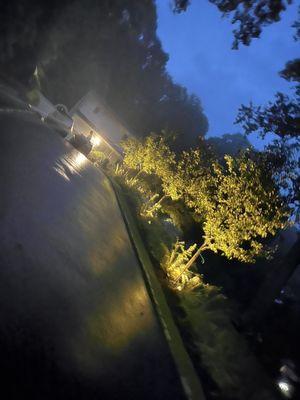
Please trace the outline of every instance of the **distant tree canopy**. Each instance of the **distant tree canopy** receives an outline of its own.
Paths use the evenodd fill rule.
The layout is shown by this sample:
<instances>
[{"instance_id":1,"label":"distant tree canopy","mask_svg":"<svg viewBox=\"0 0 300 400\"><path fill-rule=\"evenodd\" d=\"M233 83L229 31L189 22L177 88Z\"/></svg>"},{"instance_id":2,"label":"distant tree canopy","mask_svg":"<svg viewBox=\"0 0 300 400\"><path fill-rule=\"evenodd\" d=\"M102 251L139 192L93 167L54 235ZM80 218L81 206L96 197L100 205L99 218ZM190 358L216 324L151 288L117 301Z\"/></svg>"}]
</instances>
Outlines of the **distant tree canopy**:
<instances>
[{"instance_id":1,"label":"distant tree canopy","mask_svg":"<svg viewBox=\"0 0 300 400\"><path fill-rule=\"evenodd\" d=\"M294 60L287 62L285 68L281 71L280 72L280 76L289 81L290 82L294 82L296 83L295 90L296 94L300 99L300 59L294 59Z\"/></svg>"},{"instance_id":2,"label":"distant tree canopy","mask_svg":"<svg viewBox=\"0 0 300 400\"><path fill-rule=\"evenodd\" d=\"M232 47L234 49L238 49L240 43L241 44L248 46L253 38L259 38L264 27L280 20L281 14L292 1L293 0L212 0L208 0L216 6L223 15L231 17L231 23L236 24L237 28L233 30L234 40ZM191 0L174 0L174 12L179 13L187 10Z\"/></svg>"},{"instance_id":3,"label":"distant tree canopy","mask_svg":"<svg viewBox=\"0 0 300 400\"><path fill-rule=\"evenodd\" d=\"M299 157L300 147L300 107L299 60L295 60L288 63L285 68L280 74L287 80L296 82L294 89L294 95L288 96L282 93L276 93L274 101L270 101L266 106L256 106L251 103L247 106L241 104L235 123L240 124L245 134L255 133L262 138L271 133L276 135L274 140L266 147L265 152L260 156L269 163L269 168L286 197L288 202L293 205L295 212L299 219L300 193L300 161Z\"/></svg>"},{"instance_id":4,"label":"distant tree canopy","mask_svg":"<svg viewBox=\"0 0 300 400\"><path fill-rule=\"evenodd\" d=\"M280 73L281 76L285 79L289 81L291 81L298 82L300 85L300 59L294 59L294 60L287 62L286 66L285 67Z\"/></svg>"},{"instance_id":5,"label":"distant tree canopy","mask_svg":"<svg viewBox=\"0 0 300 400\"><path fill-rule=\"evenodd\" d=\"M36 69L43 92L54 102L61 102L71 106L90 89L95 89L138 136L145 136L151 132L164 129L174 132L178 137L179 147L196 145L198 136L204 136L208 128L208 123L199 100L195 95L189 95L184 87L174 83L166 71L168 56L163 50L160 42L156 35L156 9L154 0L141 0L137 2L116 0L107 1L87 0L83 2L78 0L54 0L50 4L33 0L25 1L13 0L1 4L0 9L1 32L0 45L0 68L6 73L26 83Z\"/></svg>"},{"instance_id":6,"label":"distant tree canopy","mask_svg":"<svg viewBox=\"0 0 300 400\"><path fill-rule=\"evenodd\" d=\"M218 158L222 158L226 155L237 156L241 152L251 148L252 146L246 136L239 133L234 134L225 134L220 137L211 137L206 140L207 144L211 147L212 151L216 154Z\"/></svg>"}]
</instances>

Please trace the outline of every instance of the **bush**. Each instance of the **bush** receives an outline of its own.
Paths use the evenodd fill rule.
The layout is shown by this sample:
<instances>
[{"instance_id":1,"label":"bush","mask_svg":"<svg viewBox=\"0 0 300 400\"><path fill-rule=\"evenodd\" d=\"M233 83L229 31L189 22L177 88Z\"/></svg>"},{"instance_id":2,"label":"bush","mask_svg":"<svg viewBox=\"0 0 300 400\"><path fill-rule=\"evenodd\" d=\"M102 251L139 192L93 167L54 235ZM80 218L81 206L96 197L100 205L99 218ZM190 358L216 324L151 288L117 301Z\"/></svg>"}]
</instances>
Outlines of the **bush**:
<instances>
[{"instance_id":1,"label":"bush","mask_svg":"<svg viewBox=\"0 0 300 400\"><path fill-rule=\"evenodd\" d=\"M192 256L196 248L196 244L191 246L186 249L185 247L185 243L177 240L172 249L170 250L166 248L165 254L160 265L165 272L167 277L168 283L170 287L180 291L183 290L192 290L201 284L202 280L200 275L194 272L190 269L186 270L185 268L188 261Z\"/></svg>"},{"instance_id":2,"label":"bush","mask_svg":"<svg viewBox=\"0 0 300 400\"><path fill-rule=\"evenodd\" d=\"M230 321L233 316L233 312L227 300L221 293L219 289L210 285L203 285L194 292L183 292L180 296L180 306L184 312L185 316L180 321L181 325L189 332L191 339L190 347L192 348L195 354L200 355L202 368L203 366L210 376L218 386L223 396L227 398L241 400L259 400L273 399L274 395L273 390L268 388L268 381L262 369L248 348L247 343L235 329Z\"/></svg>"},{"instance_id":3,"label":"bush","mask_svg":"<svg viewBox=\"0 0 300 400\"><path fill-rule=\"evenodd\" d=\"M106 165L108 161L107 157L103 152L96 150L92 150L88 156L89 160L97 167Z\"/></svg>"}]
</instances>

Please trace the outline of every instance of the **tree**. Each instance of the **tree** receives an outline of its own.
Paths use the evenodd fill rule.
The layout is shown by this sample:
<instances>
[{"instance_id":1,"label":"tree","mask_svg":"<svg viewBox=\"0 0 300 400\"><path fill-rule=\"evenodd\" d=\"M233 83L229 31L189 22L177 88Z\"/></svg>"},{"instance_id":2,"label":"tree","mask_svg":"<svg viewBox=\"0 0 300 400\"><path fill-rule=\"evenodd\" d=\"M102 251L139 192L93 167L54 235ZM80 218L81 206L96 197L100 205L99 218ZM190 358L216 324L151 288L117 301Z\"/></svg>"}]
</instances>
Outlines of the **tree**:
<instances>
[{"instance_id":1,"label":"tree","mask_svg":"<svg viewBox=\"0 0 300 400\"><path fill-rule=\"evenodd\" d=\"M232 47L234 49L238 49L240 43L247 46L251 43L252 39L260 37L262 31L264 27L280 20L281 14L292 1L292 0L222 0L208 0L215 5L224 16L231 16L231 24L238 24L238 28L233 30L234 40ZM190 0L174 0L174 12L179 13L187 10L190 3Z\"/></svg>"},{"instance_id":2,"label":"tree","mask_svg":"<svg viewBox=\"0 0 300 400\"><path fill-rule=\"evenodd\" d=\"M225 156L226 166L214 165L214 178L217 184L214 206L210 208L204 226L204 234L205 242L212 251L221 253L229 259L236 259L243 262L253 263L257 257L264 257L269 254L261 240L269 236L274 236L278 229L282 229L289 214L285 209L284 205L268 172L246 157L235 159L229 156Z\"/></svg>"},{"instance_id":3,"label":"tree","mask_svg":"<svg viewBox=\"0 0 300 400\"><path fill-rule=\"evenodd\" d=\"M299 96L296 89L296 94L294 98L285 95L281 93L277 93L274 102L270 102L265 106L255 106L251 103L247 106L242 105L239 110L235 123L240 124L245 134L255 133L262 138L271 133L276 134L277 138L265 148L266 152L260 156L268 162L269 166L278 185L287 199L287 202L292 204L296 212L299 207L299 200L300 196L299 187L300 176L299 171L300 164L299 160L300 140L300 109Z\"/></svg>"},{"instance_id":4,"label":"tree","mask_svg":"<svg viewBox=\"0 0 300 400\"><path fill-rule=\"evenodd\" d=\"M145 171L143 167L144 161L145 149L142 143L137 139L133 137L130 137L122 142L121 145L123 149L124 153L124 164L129 168L138 171L138 173Z\"/></svg>"},{"instance_id":5,"label":"tree","mask_svg":"<svg viewBox=\"0 0 300 400\"><path fill-rule=\"evenodd\" d=\"M251 103L247 106L242 105L239 110L235 123L241 125L246 135L249 135L250 133L257 132L260 137L264 138L269 133L273 133L282 139L285 138L295 138L299 136L300 132L300 118L299 114L300 108L299 103L296 98L292 98L279 92L275 96L275 102L269 102L267 106L263 107L259 106L255 106Z\"/></svg>"},{"instance_id":6,"label":"tree","mask_svg":"<svg viewBox=\"0 0 300 400\"><path fill-rule=\"evenodd\" d=\"M184 267L180 261L181 269L174 286L194 263L203 251L210 250L231 259L236 259L242 262L252 263L259 257L268 257L272 252L263 244L266 238L275 234L278 229L285 227L289 213L279 194L270 172L245 154L237 159L228 155L224 157L224 165L215 160L206 143L200 143L199 148L188 151L183 151L177 163L175 155L170 149L164 137L152 135L146 138L142 145L133 140L128 140L125 144L125 163L148 174L156 175L160 180L163 197L151 208L151 212L168 195L173 201L182 200L203 223L203 242ZM141 154L141 160L137 162Z\"/></svg>"},{"instance_id":7,"label":"tree","mask_svg":"<svg viewBox=\"0 0 300 400\"><path fill-rule=\"evenodd\" d=\"M181 197L185 203L189 208L194 210L201 220L206 213L207 209L212 206L211 199L213 195L211 191L214 186L211 180L212 174L212 167L214 160L213 154L211 153L209 148L203 140L200 147L188 151L183 151L179 161L177 171L175 174L175 180L176 184L174 192L177 193L177 197Z\"/></svg>"},{"instance_id":8,"label":"tree","mask_svg":"<svg viewBox=\"0 0 300 400\"><path fill-rule=\"evenodd\" d=\"M286 64L285 68L281 71L280 72L280 76L287 80L291 82L297 82L295 89L296 94L299 99L300 97L300 59L296 59L291 61L290 61Z\"/></svg>"},{"instance_id":9,"label":"tree","mask_svg":"<svg viewBox=\"0 0 300 400\"><path fill-rule=\"evenodd\" d=\"M153 134L146 137L144 141L144 145L145 149L143 165L144 171L149 174L155 174L162 180L166 180L170 174L175 164L175 153L171 151L169 146L167 143L165 138L161 135L155 135Z\"/></svg>"},{"instance_id":10,"label":"tree","mask_svg":"<svg viewBox=\"0 0 300 400\"><path fill-rule=\"evenodd\" d=\"M281 77L289 81L292 81L300 83L300 59L294 59L296 60L289 61L286 65L284 69L280 72Z\"/></svg>"},{"instance_id":11,"label":"tree","mask_svg":"<svg viewBox=\"0 0 300 400\"><path fill-rule=\"evenodd\" d=\"M276 181L278 186L282 189L282 193L286 196L287 202L291 204L294 209L294 216L299 212L300 198L300 163L299 159L300 143L300 59L295 59L286 63L285 68L279 72L280 76L289 81L295 83L294 89L294 95L289 96L279 92L275 96L275 100L270 102L265 106L255 106L251 102L249 106L241 105L235 123L240 124L245 134L255 133L263 139L266 135L271 133L276 135L276 139L265 148L265 152L258 157L268 163L268 167ZM299 20L292 25L297 29L295 37L295 40L299 40ZM298 10L300 16L300 7Z\"/></svg>"},{"instance_id":12,"label":"tree","mask_svg":"<svg viewBox=\"0 0 300 400\"><path fill-rule=\"evenodd\" d=\"M225 155L238 156L242 152L247 150L251 148L252 146L246 136L239 133L234 134L225 134L220 137L211 137L206 139L206 141L216 155L219 159L223 159Z\"/></svg>"},{"instance_id":13,"label":"tree","mask_svg":"<svg viewBox=\"0 0 300 400\"><path fill-rule=\"evenodd\" d=\"M225 167L218 163L213 163L213 174L206 180L208 187L197 192L193 189L190 203L193 207L196 213L201 212L204 220L203 227L204 233L203 237L204 241L186 265L186 269L190 268L203 251L210 250L231 259L236 259L242 262L253 263L257 257L268 257L271 251L264 246L264 240L269 236L274 236L278 229L284 228L289 214L281 199L270 175L267 171L250 159L245 156L235 159L229 156L225 156Z\"/></svg>"},{"instance_id":14,"label":"tree","mask_svg":"<svg viewBox=\"0 0 300 400\"><path fill-rule=\"evenodd\" d=\"M292 217L295 221L299 221L300 192L300 162L299 158L300 144L300 108L299 61L295 60L286 64L285 69L279 74L289 81L296 82L294 96L287 96L281 93L277 93L274 101L269 103L265 106L256 106L252 104L240 107L236 122L240 124L246 134L254 133L263 138L270 133L275 134L276 138L266 147L264 152L255 152L251 155L259 162L266 164L285 200L290 206L292 210ZM286 257L278 257L273 265L274 277L267 276L262 284L245 317L246 322L257 322L264 318L274 300L286 283L300 262L300 236Z\"/></svg>"},{"instance_id":15,"label":"tree","mask_svg":"<svg viewBox=\"0 0 300 400\"><path fill-rule=\"evenodd\" d=\"M293 23L292 27L296 29L296 33L294 35L294 40L296 41L300 40L300 5L298 8L298 19Z\"/></svg>"},{"instance_id":16,"label":"tree","mask_svg":"<svg viewBox=\"0 0 300 400\"><path fill-rule=\"evenodd\" d=\"M75 2L74 0L61 0L63 1L54 0L50 3L42 3L36 0L25 1L16 0L12 0L8 2L1 2L0 7L1 30L0 41L0 67L3 72L13 78L15 78L23 83L28 83L39 61L39 57L47 41L47 37L51 28L55 23L57 16L64 13L66 7ZM52 56L55 57L55 51Z\"/></svg>"},{"instance_id":17,"label":"tree","mask_svg":"<svg viewBox=\"0 0 300 400\"><path fill-rule=\"evenodd\" d=\"M196 96L188 94L185 88L173 82L166 70L168 58L156 33L157 21L155 0L142 0L138 2L116 0L106 1L88 0L84 2L77 0L54 0L51 4L34 0L22 1L13 0L9 2L2 2L0 8L1 29L0 42L0 68L5 74L28 83L36 68L40 76L41 88L44 94L54 103L63 103L70 107L91 89L96 90L105 103L109 105L137 137L144 137L151 132L158 132L164 129L175 131L180 139L180 147L195 145L198 136L204 136L207 131L208 124L200 102Z\"/></svg>"},{"instance_id":18,"label":"tree","mask_svg":"<svg viewBox=\"0 0 300 400\"><path fill-rule=\"evenodd\" d=\"M46 78L43 82L43 86L50 98L71 106L91 88L95 89L101 97L119 116L136 136L142 138L152 132L158 132L164 129L173 130L184 137L183 141L192 144L197 136L203 136L207 130L207 120L204 114L199 100L194 96L188 95L186 89L174 83L166 71L168 56L164 51L156 34L156 22L157 18L154 0L143 0L137 3L129 1L113 0L109 2L101 2L94 0L87 0L84 5L77 0L68 11L69 18L60 17L49 32L40 60L40 68L44 69ZM57 56L51 57L53 53Z\"/></svg>"},{"instance_id":19,"label":"tree","mask_svg":"<svg viewBox=\"0 0 300 400\"><path fill-rule=\"evenodd\" d=\"M160 207L161 202L169 195L165 190L166 183L172 175L176 163L175 160L176 157L174 152L170 148L165 137L162 135L157 135L153 134L148 136L142 141L132 138L128 139L123 142L123 148L125 153L124 160L125 165L130 168L138 171L137 177L141 173L155 176L158 182L157 191L163 193L158 201L159 193L157 193L153 196L151 196L150 203L155 199L157 200L150 208L147 204L143 213L151 217Z\"/></svg>"}]
</instances>

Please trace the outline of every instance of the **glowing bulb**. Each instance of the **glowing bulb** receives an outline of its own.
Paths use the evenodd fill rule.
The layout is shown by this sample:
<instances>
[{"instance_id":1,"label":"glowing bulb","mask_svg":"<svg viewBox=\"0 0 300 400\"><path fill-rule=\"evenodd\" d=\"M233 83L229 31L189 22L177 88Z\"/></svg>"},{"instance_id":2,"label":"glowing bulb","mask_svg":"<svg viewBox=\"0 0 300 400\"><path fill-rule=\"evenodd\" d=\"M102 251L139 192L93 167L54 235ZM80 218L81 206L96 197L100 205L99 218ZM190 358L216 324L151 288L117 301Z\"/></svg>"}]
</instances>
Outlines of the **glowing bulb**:
<instances>
[{"instance_id":1,"label":"glowing bulb","mask_svg":"<svg viewBox=\"0 0 300 400\"><path fill-rule=\"evenodd\" d=\"M290 386L287 382L283 381L280 381L279 380L278 385L281 390L281 391L286 393L289 392L290 388Z\"/></svg>"},{"instance_id":2,"label":"glowing bulb","mask_svg":"<svg viewBox=\"0 0 300 400\"><path fill-rule=\"evenodd\" d=\"M95 136L95 135L91 138L91 142L93 146L98 146L101 142L101 138L99 136Z\"/></svg>"}]
</instances>

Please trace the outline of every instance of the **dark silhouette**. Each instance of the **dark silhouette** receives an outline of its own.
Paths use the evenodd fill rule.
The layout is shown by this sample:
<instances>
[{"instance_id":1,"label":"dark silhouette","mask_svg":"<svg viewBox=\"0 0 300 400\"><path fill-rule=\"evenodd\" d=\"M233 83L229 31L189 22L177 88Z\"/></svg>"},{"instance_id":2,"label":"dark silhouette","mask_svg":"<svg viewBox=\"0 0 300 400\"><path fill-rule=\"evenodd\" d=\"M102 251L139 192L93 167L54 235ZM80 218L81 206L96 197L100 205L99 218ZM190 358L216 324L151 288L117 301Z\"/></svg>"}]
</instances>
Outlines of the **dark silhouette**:
<instances>
[{"instance_id":1,"label":"dark silhouette","mask_svg":"<svg viewBox=\"0 0 300 400\"><path fill-rule=\"evenodd\" d=\"M160 41L156 35L157 14L154 0L134 2L113 0L108 2L89 0L83 3L73 0L54 1L50 4L33 0L20 5L20 1L14 0L1 6L0 10L2 34L0 40L0 68L7 74L27 83L34 71L45 95L55 103L65 103L69 108L91 89L96 90L104 100L137 136L144 136L164 129L176 132L186 147L196 144L198 136L204 136L208 128L208 123L199 100L196 96L190 95L184 87L173 82L166 70L168 55L163 51Z\"/></svg>"},{"instance_id":2,"label":"dark silhouette","mask_svg":"<svg viewBox=\"0 0 300 400\"><path fill-rule=\"evenodd\" d=\"M241 44L248 46L251 42L253 38L259 38L264 27L280 20L281 14L291 2L290 0L255 0L251 2L244 0L239 1L231 0L209 0L212 4L216 5L220 12L224 15L229 16L230 14L232 24L237 24L237 29L233 29L234 41L232 47L234 49L238 49L240 43ZM174 0L174 5L173 10L177 13L186 11L190 3L190 0ZM296 21L295 26L296 28L298 26Z\"/></svg>"},{"instance_id":3,"label":"dark silhouette","mask_svg":"<svg viewBox=\"0 0 300 400\"><path fill-rule=\"evenodd\" d=\"M222 159L226 154L233 156L237 156L241 152L251 148L252 147L246 136L239 133L234 134L225 134L220 137L212 137L207 139L206 141L218 158Z\"/></svg>"}]
</instances>

